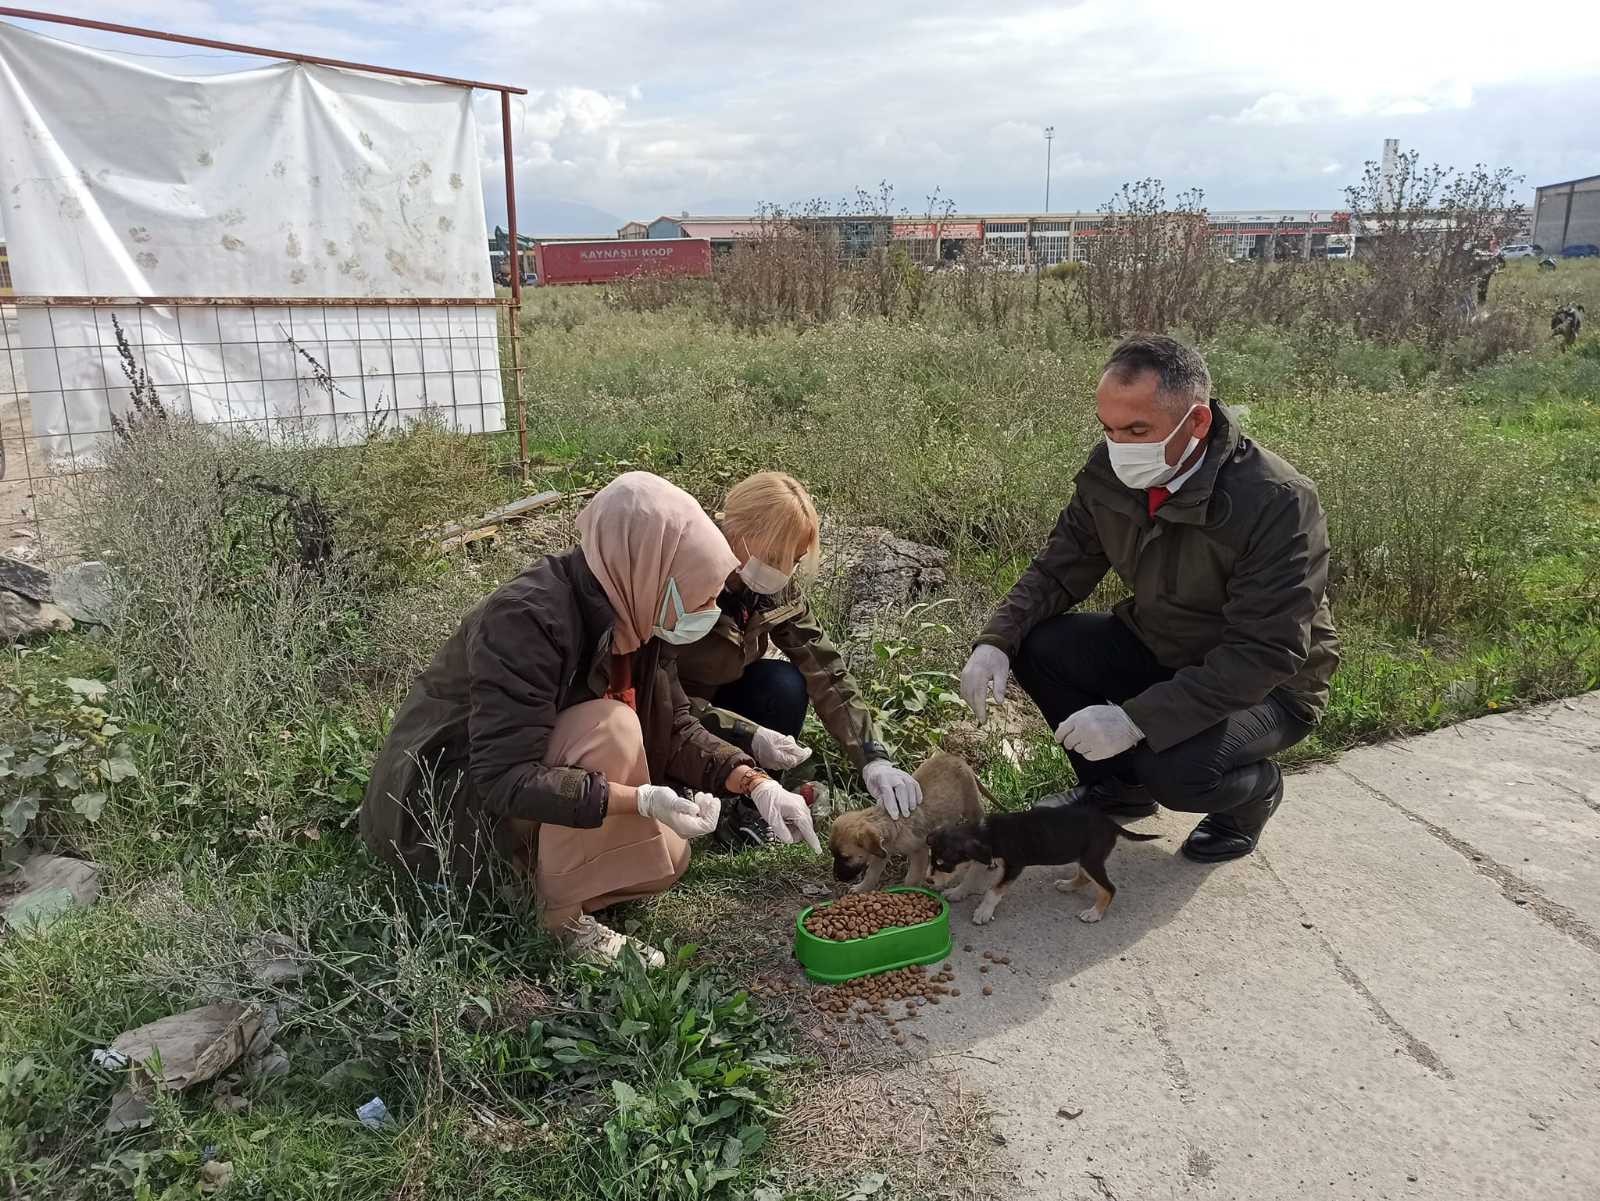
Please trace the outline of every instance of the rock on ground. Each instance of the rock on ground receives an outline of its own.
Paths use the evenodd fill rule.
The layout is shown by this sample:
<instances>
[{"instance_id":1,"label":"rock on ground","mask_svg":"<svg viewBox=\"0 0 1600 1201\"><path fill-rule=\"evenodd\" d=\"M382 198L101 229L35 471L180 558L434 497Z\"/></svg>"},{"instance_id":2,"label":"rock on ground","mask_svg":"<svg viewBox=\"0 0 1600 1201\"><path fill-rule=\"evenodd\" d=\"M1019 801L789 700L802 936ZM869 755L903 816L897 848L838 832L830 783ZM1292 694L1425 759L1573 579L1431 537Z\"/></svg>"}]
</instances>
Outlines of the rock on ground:
<instances>
[{"instance_id":1,"label":"rock on ground","mask_svg":"<svg viewBox=\"0 0 1600 1201\"><path fill-rule=\"evenodd\" d=\"M69 615L53 603L36 601L16 592L0 590L0 645L8 645L46 634L71 630L74 623Z\"/></svg>"},{"instance_id":2,"label":"rock on ground","mask_svg":"<svg viewBox=\"0 0 1600 1201\"><path fill-rule=\"evenodd\" d=\"M92 904L99 898L99 865L87 861L38 852L25 859L12 877L0 881L0 890L7 890L0 898L0 918L13 927L49 922L58 914L70 908Z\"/></svg>"},{"instance_id":3,"label":"rock on ground","mask_svg":"<svg viewBox=\"0 0 1600 1201\"><path fill-rule=\"evenodd\" d=\"M837 598L846 618L845 638L864 641L885 616L895 616L922 598L940 591L946 584L947 553L937 548L902 539L879 527L850 527L826 521L822 534L825 587Z\"/></svg>"}]
</instances>

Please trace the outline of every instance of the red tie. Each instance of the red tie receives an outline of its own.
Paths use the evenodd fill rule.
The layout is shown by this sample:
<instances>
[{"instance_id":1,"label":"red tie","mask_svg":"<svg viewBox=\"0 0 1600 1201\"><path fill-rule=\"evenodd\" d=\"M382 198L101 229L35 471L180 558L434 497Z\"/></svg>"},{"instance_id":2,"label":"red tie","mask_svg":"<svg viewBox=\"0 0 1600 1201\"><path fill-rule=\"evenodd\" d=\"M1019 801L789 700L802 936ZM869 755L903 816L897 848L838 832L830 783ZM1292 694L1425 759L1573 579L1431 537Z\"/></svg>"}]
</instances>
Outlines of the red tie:
<instances>
[{"instance_id":1,"label":"red tie","mask_svg":"<svg viewBox=\"0 0 1600 1201\"><path fill-rule=\"evenodd\" d=\"M1153 519L1157 512L1170 496L1170 490L1163 486L1157 486L1149 489L1147 494L1148 514Z\"/></svg>"}]
</instances>

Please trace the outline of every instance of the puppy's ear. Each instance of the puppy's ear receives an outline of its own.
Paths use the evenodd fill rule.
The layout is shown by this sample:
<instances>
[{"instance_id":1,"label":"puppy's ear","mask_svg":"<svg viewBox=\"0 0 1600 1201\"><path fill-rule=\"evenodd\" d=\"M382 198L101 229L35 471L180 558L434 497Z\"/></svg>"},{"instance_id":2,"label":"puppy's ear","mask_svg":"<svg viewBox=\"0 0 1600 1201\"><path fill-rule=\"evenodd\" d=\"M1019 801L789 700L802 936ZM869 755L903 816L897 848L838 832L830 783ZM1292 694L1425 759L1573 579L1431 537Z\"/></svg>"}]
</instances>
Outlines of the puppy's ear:
<instances>
[{"instance_id":1,"label":"puppy's ear","mask_svg":"<svg viewBox=\"0 0 1600 1201\"><path fill-rule=\"evenodd\" d=\"M882 839L876 827L869 823L864 823L859 835L862 849L872 856L883 857Z\"/></svg>"}]
</instances>

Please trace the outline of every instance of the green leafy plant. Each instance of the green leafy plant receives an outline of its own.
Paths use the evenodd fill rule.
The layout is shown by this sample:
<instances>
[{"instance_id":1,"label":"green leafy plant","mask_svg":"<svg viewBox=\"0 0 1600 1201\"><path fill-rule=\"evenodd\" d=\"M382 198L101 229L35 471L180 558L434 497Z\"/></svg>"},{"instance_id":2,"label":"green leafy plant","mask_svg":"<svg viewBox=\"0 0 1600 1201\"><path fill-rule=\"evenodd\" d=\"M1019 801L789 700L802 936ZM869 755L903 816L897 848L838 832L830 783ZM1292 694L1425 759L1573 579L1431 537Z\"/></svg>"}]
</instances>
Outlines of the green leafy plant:
<instances>
[{"instance_id":1,"label":"green leafy plant","mask_svg":"<svg viewBox=\"0 0 1600 1201\"><path fill-rule=\"evenodd\" d=\"M0 743L0 784L7 792L0 814L0 846L20 842L40 819L69 810L89 822L98 821L115 786L140 775L124 721L110 702L113 686L97 680L69 678L38 684L26 682L6 686L14 701L17 722L11 740Z\"/></svg>"},{"instance_id":2,"label":"green leafy plant","mask_svg":"<svg viewBox=\"0 0 1600 1201\"><path fill-rule=\"evenodd\" d=\"M479 1060L494 1067L498 1083L529 1098L584 1106L595 1127L584 1139L587 1195L623 1201L639 1198L705 1198L725 1196L766 1144L766 1121L776 1113L779 1074L794 1063L743 991L728 991L716 976L694 969L694 946L682 947L667 968L650 972L629 955L613 970L583 970L575 993L549 1016L487 1039Z\"/></svg>"},{"instance_id":3,"label":"green leafy plant","mask_svg":"<svg viewBox=\"0 0 1600 1201\"><path fill-rule=\"evenodd\" d=\"M874 670L863 686L865 694L882 729L893 732L897 750L909 761L919 759L938 744L942 729L960 713L963 702L955 690L956 676L947 670L926 666L933 644L948 644L956 638L951 626L931 616L954 602L949 599L915 605L907 610L896 633L873 641Z\"/></svg>"}]
</instances>

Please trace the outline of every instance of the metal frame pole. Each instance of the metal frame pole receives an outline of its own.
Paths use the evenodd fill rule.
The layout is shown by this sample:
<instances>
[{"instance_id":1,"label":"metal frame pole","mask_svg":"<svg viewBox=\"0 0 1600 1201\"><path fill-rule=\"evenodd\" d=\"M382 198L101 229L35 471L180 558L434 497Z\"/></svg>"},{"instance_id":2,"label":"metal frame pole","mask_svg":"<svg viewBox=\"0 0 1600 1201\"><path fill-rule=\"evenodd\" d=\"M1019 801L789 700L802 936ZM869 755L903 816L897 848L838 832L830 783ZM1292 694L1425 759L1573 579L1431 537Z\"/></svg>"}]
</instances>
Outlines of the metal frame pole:
<instances>
[{"instance_id":1,"label":"metal frame pole","mask_svg":"<svg viewBox=\"0 0 1600 1201\"><path fill-rule=\"evenodd\" d=\"M523 379L520 358L520 313L523 271L516 213L515 177L509 93L501 92L501 114L508 234L508 260L512 297L512 305L507 314L507 335L510 341L510 357L518 430L519 468L524 478L528 475L529 461L526 408L523 392Z\"/></svg>"},{"instance_id":2,"label":"metal frame pole","mask_svg":"<svg viewBox=\"0 0 1600 1201\"><path fill-rule=\"evenodd\" d=\"M21 8L0 7L0 16L38 21L215 49L259 57L286 60L382 75L442 83L468 88L527 94L523 88L335 59L171 33L144 28Z\"/></svg>"}]
</instances>

